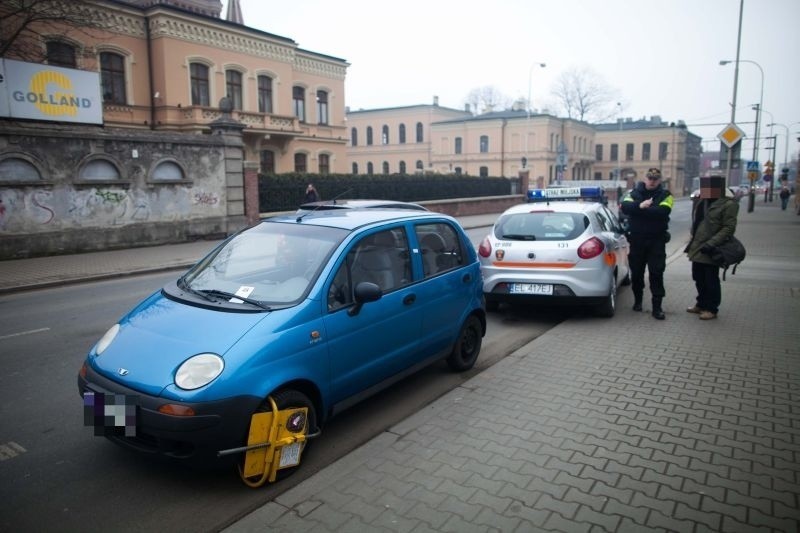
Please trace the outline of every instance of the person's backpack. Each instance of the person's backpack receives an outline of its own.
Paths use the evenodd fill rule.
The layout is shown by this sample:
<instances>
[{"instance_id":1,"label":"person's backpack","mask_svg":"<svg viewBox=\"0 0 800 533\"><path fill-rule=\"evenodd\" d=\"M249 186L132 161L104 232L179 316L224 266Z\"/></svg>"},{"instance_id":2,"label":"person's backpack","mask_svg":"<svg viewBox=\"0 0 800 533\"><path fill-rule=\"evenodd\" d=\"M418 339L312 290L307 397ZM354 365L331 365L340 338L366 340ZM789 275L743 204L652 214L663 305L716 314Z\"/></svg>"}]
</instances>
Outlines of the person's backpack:
<instances>
[{"instance_id":1,"label":"person's backpack","mask_svg":"<svg viewBox=\"0 0 800 533\"><path fill-rule=\"evenodd\" d=\"M745 259L746 251L744 245L735 236L731 236L727 241L715 247L710 256L716 265L723 269L723 280L725 280L727 269L732 266L732 274L736 274L736 269L741 262Z\"/></svg>"}]
</instances>

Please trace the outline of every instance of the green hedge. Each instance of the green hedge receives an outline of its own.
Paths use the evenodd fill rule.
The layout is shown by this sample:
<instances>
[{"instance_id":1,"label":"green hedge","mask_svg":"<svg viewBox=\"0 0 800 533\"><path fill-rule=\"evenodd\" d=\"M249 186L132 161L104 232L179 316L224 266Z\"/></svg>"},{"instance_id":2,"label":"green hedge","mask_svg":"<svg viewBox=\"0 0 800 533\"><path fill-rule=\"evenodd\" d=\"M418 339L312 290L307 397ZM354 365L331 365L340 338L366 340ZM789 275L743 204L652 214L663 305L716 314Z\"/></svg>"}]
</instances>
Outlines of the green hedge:
<instances>
[{"instance_id":1,"label":"green hedge","mask_svg":"<svg viewBox=\"0 0 800 533\"><path fill-rule=\"evenodd\" d=\"M421 175L363 175L341 174L324 175L291 173L293 174L259 175L259 209L261 213L293 210L303 201L307 185L313 182L322 200L330 200L334 198L351 199L381 199L417 202L442 199L508 195L512 193L519 179L496 177L481 178L475 177L433 174Z\"/></svg>"}]
</instances>

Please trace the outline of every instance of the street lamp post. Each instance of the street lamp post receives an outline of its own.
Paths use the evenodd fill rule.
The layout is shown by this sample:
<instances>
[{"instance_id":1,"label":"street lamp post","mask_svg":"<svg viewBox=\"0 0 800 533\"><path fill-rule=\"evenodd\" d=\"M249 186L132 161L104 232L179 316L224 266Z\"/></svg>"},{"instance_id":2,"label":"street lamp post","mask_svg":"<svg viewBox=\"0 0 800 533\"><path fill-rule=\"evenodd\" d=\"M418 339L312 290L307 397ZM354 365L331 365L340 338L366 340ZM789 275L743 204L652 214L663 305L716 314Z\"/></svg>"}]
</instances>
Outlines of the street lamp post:
<instances>
[{"instance_id":1,"label":"street lamp post","mask_svg":"<svg viewBox=\"0 0 800 533\"><path fill-rule=\"evenodd\" d=\"M618 117L619 127L619 141L617 157L617 167L615 177L615 191L619 192L618 191L619 187L619 180L621 177L621 157L622 135L623 126L622 111L622 106L621 102L617 102L616 104L619 113ZM619 197L617 201L619 202Z\"/></svg>"},{"instance_id":2,"label":"street lamp post","mask_svg":"<svg viewBox=\"0 0 800 533\"><path fill-rule=\"evenodd\" d=\"M528 140L530 133L531 101L532 70L536 67L545 68L547 63L541 62L535 62L530 66L529 71L528 96L526 108L527 108L527 115L525 137L525 154L522 160L527 164L530 160L528 149Z\"/></svg>"},{"instance_id":3,"label":"street lamp post","mask_svg":"<svg viewBox=\"0 0 800 533\"><path fill-rule=\"evenodd\" d=\"M783 165L780 169L788 168L788 150L789 130L789 126L779 123L772 123L767 126L782 126L785 130L785 142L784 161ZM771 183L770 181L769 197L769 201L772 201L773 197L774 188L774 184L776 177L774 174Z\"/></svg>"},{"instance_id":4,"label":"street lamp post","mask_svg":"<svg viewBox=\"0 0 800 533\"><path fill-rule=\"evenodd\" d=\"M753 160L758 162L758 156L760 128L760 111L763 107L764 81L764 72L762 67L757 62L750 60L741 60L740 58L739 63L749 63L754 65L759 69L761 76L761 83L760 98L758 106L756 110L757 111L754 142ZM720 60L719 64L723 66L734 62L730 60Z\"/></svg>"}]
</instances>

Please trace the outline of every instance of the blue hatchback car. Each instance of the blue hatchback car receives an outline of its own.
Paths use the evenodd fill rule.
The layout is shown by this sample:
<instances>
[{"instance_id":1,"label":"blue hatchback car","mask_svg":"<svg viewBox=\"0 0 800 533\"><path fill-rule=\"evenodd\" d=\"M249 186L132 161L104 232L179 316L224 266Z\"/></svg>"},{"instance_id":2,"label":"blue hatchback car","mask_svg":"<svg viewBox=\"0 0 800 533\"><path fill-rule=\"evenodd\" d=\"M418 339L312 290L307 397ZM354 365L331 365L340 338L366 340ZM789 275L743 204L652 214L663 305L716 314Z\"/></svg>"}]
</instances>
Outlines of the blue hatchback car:
<instances>
[{"instance_id":1,"label":"blue hatchback car","mask_svg":"<svg viewBox=\"0 0 800 533\"><path fill-rule=\"evenodd\" d=\"M261 448L286 446L278 468L290 470L297 465L306 439L318 435L328 417L433 362L444 359L455 372L470 369L478 357L486 326L479 261L459 222L445 215L423 211L380 209L346 209L272 217L227 239L186 273L143 301L114 324L90 351L77 377L87 425L93 425L96 432L130 448L198 462L229 456L242 458ZM256 427L258 413L274 413L265 429ZM281 431L295 439L279 441ZM303 411L278 417L292 408Z\"/></svg>"}]
</instances>

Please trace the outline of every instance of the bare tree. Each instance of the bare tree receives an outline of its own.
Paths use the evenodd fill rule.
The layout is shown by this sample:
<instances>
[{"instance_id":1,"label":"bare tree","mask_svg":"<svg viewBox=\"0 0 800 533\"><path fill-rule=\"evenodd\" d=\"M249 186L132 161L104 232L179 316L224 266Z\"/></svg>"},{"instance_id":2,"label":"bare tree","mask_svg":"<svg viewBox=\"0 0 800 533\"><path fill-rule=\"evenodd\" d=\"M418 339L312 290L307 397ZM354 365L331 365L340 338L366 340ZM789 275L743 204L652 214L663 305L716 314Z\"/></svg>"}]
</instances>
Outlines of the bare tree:
<instances>
[{"instance_id":1,"label":"bare tree","mask_svg":"<svg viewBox=\"0 0 800 533\"><path fill-rule=\"evenodd\" d=\"M505 95L494 86L483 86L483 87L472 89L466 97L466 101L475 114L497 110L507 109L511 107L513 99Z\"/></svg>"},{"instance_id":2,"label":"bare tree","mask_svg":"<svg viewBox=\"0 0 800 533\"><path fill-rule=\"evenodd\" d=\"M0 4L0 57L12 57L29 62L43 62L44 52L40 42L54 36L65 37L68 32L75 31L88 33L93 30L106 28L107 24L103 18L98 16L90 4L83 0L3 0Z\"/></svg>"},{"instance_id":3,"label":"bare tree","mask_svg":"<svg viewBox=\"0 0 800 533\"><path fill-rule=\"evenodd\" d=\"M599 122L606 121L613 117L617 111L616 103L619 99L617 90L611 87L603 80L601 76L591 69L587 68L573 68L562 73L556 81L551 93L555 100L560 112L570 118L588 122Z\"/></svg>"}]
</instances>

